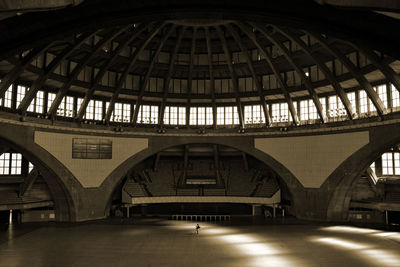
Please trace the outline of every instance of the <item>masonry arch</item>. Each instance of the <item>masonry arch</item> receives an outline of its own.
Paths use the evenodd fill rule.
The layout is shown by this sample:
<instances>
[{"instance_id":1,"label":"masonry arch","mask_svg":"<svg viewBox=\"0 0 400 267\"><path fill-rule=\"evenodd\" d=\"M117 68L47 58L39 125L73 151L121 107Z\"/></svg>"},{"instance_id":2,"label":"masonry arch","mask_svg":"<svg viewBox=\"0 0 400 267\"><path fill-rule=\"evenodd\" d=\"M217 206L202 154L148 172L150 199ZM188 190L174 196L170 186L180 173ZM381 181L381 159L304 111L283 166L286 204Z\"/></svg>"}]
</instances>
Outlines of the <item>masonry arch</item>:
<instances>
[{"instance_id":1,"label":"masonry arch","mask_svg":"<svg viewBox=\"0 0 400 267\"><path fill-rule=\"evenodd\" d=\"M358 178L370 165L377 158L383 153L395 145L400 142L400 125L398 124L382 127L377 127L370 130L370 143L366 145L356 152L338 167L328 178L322 187L329 188L333 188L330 199L327 212L327 219L330 221L346 221L347 219L351 196L350 196L352 187L354 186Z\"/></svg>"},{"instance_id":2,"label":"masonry arch","mask_svg":"<svg viewBox=\"0 0 400 267\"><path fill-rule=\"evenodd\" d=\"M13 126L6 127L3 127L0 133L0 142L12 149L21 153L27 159L38 169L48 186L54 202L55 214L56 221L75 221L76 219L77 204L73 197L73 192L79 191L81 186L76 182L74 177L63 165L44 149L37 145L32 141L33 131L26 129L22 132L20 128Z\"/></svg>"},{"instance_id":3,"label":"masonry arch","mask_svg":"<svg viewBox=\"0 0 400 267\"><path fill-rule=\"evenodd\" d=\"M254 148L252 137L232 137L228 140L222 137L203 138L178 138L180 137L155 138L149 140L149 148L129 158L113 171L105 180L100 187L107 195L108 203L110 203L112 195L114 191L133 167L148 158L166 149L176 146L191 144L210 144L227 146L245 153L255 158L268 166L280 176L285 184L292 198L292 207L295 212L298 193L305 189L304 188L295 176L284 166L269 155ZM236 138L240 138L240 141L232 140ZM104 208L108 209L109 204Z\"/></svg>"}]
</instances>

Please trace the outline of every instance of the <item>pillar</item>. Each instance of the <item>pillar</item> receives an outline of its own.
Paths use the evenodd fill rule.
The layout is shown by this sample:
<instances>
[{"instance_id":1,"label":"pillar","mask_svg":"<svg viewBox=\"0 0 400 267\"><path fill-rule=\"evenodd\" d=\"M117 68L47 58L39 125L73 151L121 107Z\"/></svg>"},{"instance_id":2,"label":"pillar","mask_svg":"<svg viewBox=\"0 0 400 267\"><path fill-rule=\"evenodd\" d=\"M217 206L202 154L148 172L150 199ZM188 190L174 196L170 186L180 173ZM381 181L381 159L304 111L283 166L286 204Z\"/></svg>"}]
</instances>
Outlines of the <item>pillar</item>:
<instances>
[{"instance_id":1,"label":"pillar","mask_svg":"<svg viewBox=\"0 0 400 267\"><path fill-rule=\"evenodd\" d=\"M252 208L252 215L255 216L261 216L262 214L262 206L260 205L253 205Z\"/></svg>"},{"instance_id":2,"label":"pillar","mask_svg":"<svg viewBox=\"0 0 400 267\"><path fill-rule=\"evenodd\" d=\"M276 218L276 205L274 202L273 207L273 218Z\"/></svg>"}]
</instances>

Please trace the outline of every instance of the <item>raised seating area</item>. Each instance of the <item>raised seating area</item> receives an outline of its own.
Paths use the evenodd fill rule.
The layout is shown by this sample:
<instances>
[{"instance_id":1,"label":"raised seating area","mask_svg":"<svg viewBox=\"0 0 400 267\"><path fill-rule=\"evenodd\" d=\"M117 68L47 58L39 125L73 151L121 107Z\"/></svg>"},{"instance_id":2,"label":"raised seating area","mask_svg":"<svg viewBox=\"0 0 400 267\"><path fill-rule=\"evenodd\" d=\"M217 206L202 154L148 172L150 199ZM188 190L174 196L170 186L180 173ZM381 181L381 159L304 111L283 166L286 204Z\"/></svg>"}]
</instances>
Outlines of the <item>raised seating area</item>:
<instances>
[{"instance_id":1,"label":"raised seating area","mask_svg":"<svg viewBox=\"0 0 400 267\"><path fill-rule=\"evenodd\" d=\"M138 197L146 197L147 195L140 184L136 182L132 179L127 179L122 189L122 201L126 203L127 202L129 202L131 198Z\"/></svg>"},{"instance_id":2,"label":"raised seating area","mask_svg":"<svg viewBox=\"0 0 400 267\"><path fill-rule=\"evenodd\" d=\"M244 180L246 179L242 177L247 177L244 175L240 175L240 173L235 173L229 177L227 191L227 195L232 196L250 196L256 186L256 183L249 180Z\"/></svg>"},{"instance_id":3,"label":"raised seating area","mask_svg":"<svg viewBox=\"0 0 400 267\"><path fill-rule=\"evenodd\" d=\"M263 204L270 203L280 203L280 198L276 201L270 201L278 194L280 195L279 186L275 178L268 179L254 172L254 170L248 171L244 169L241 160L237 159L221 162L220 169L222 184L210 185L185 185L177 186L176 184L182 175L182 171L181 167L177 167L176 162L169 160L160 162L156 171L149 169L146 170L147 179L141 179L140 183L130 180L127 181L123 188L123 202L127 204L176 203L191 203L195 202L206 203L210 203L214 202L219 203L259 203Z\"/></svg>"},{"instance_id":4,"label":"raised seating area","mask_svg":"<svg viewBox=\"0 0 400 267\"><path fill-rule=\"evenodd\" d=\"M400 192L387 192L386 197L386 201L393 203L400 203Z\"/></svg>"},{"instance_id":5,"label":"raised seating area","mask_svg":"<svg viewBox=\"0 0 400 267\"><path fill-rule=\"evenodd\" d=\"M224 196L225 194L225 189L223 188L205 188L204 191L204 195L207 196Z\"/></svg>"},{"instance_id":6,"label":"raised seating area","mask_svg":"<svg viewBox=\"0 0 400 267\"><path fill-rule=\"evenodd\" d=\"M4 192L0 193L0 210L21 209L26 209L42 207L50 207L54 206L54 202L51 200L41 199L37 197L27 196L29 195L20 197L16 192Z\"/></svg>"},{"instance_id":7,"label":"raised seating area","mask_svg":"<svg viewBox=\"0 0 400 267\"><path fill-rule=\"evenodd\" d=\"M250 204L271 205L279 203L281 202L280 190L278 190L273 196L269 197L249 197L227 196L166 196L140 197L133 197L129 199L125 199L124 203L126 203L129 205L152 204L165 203L243 203Z\"/></svg>"},{"instance_id":8,"label":"raised seating area","mask_svg":"<svg viewBox=\"0 0 400 267\"><path fill-rule=\"evenodd\" d=\"M274 179L270 179L266 181L265 181L260 185L259 186L255 194L256 197L270 197L276 192L279 190L279 186L276 180Z\"/></svg>"},{"instance_id":9,"label":"raised seating area","mask_svg":"<svg viewBox=\"0 0 400 267\"><path fill-rule=\"evenodd\" d=\"M178 188L177 191L177 195L180 196L198 196L199 194L199 189L197 188Z\"/></svg>"},{"instance_id":10,"label":"raised seating area","mask_svg":"<svg viewBox=\"0 0 400 267\"><path fill-rule=\"evenodd\" d=\"M176 187L175 189L173 178L171 174L167 173L163 173L163 175L159 172L148 171L148 175L150 176L152 182L147 182L146 184L147 188L152 195L155 196L167 196L176 195ZM162 163L159 164L162 165Z\"/></svg>"}]
</instances>

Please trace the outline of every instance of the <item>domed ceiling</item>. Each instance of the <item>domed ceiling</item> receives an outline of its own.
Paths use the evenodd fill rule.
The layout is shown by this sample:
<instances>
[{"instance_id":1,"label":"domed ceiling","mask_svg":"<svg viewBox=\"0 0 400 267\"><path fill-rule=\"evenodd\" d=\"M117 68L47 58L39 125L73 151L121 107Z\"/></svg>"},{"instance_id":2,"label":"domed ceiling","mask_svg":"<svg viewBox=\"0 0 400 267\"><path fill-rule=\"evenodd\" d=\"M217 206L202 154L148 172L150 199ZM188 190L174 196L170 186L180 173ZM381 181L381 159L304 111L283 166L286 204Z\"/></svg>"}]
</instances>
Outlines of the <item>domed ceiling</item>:
<instances>
[{"instance_id":1,"label":"domed ceiling","mask_svg":"<svg viewBox=\"0 0 400 267\"><path fill-rule=\"evenodd\" d=\"M55 94L55 99L44 113L49 117L55 117L57 109L65 96L72 96L82 99L74 115L75 120L82 120L90 100L95 99L107 102L104 112L103 122L110 121L115 103L132 103L132 124L136 123L140 105L146 104L159 106L159 124L163 124L165 106L179 106L188 108L192 106L211 106L215 115L217 106L234 106L238 109L240 124L244 126L243 105L261 105L267 126L272 123L270 105L276 103L286 103L293 123L299 124L297 102L308 98L315 106L320 122L327 122L327 115L320 98L336 95L343 105L347 119L357 118L357 112L346 94L360 88L364 90L379 116L386 115L387 109L373 86L380 83L390 83L400 89L399 63L396 59L378 51L330 36L320 31L250 20L186 18L182 19L141 21L94 30L81 32L34 47L16 55L5 58L0 65L0 96L4 96L10 85L17 83L30 87L14 110L25 115L38 91L44 90Z\"/></svg>"}]
</instances>

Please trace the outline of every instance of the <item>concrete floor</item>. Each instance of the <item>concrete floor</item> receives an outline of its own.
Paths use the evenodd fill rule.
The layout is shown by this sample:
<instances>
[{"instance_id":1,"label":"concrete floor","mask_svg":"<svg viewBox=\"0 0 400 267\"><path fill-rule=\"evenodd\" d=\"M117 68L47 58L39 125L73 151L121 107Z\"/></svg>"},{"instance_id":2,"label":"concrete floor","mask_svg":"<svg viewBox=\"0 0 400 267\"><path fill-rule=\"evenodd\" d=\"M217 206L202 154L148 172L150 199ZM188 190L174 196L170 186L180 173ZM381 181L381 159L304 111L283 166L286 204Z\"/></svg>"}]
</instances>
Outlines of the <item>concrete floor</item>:
<instances>
[{"instance_id":1,"label":"concrete floor","mask_svg":"<svg viewBox=\"0 0 400 267\"><path fill-rule=\"evenodd\" d=\"M275 223L245 223L224 225L202 222L199 236L194 233L195 222L181 222L150 218L131 221L109 221L74 225L52 224L38 227L26 226L0 233L0 266L146 266L295 266L400 266L400 233L347 226L326 226L295 223L287 224Z\"/></svg>"}]
</instances>

